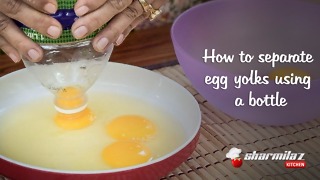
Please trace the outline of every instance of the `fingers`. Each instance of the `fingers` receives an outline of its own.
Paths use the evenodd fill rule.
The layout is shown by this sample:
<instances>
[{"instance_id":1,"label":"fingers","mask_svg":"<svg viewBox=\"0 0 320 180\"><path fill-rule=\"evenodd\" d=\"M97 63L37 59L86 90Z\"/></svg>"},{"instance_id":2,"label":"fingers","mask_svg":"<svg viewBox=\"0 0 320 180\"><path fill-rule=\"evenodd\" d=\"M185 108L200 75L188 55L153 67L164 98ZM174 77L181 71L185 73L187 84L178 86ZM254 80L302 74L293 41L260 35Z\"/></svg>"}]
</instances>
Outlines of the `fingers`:
<instances>
[{"instance_id":1,"label":"fingers","mask_svg":"<svg viewBox=\"0 0 320 180\"><path fill-rule=\"evenodd\" d=\"M107 26L94 38L93 43L94 49L99 52L104 52L110 43L115 43L116 45L120 45L132 29L136 27L140 23L146 19L149 14L147 16L138 0L99 0L95 6L93 1L85 0L78 0L75 9L79 9L84 6L87 8L81 12L76 13L82 15L73 25L72 30L73 36L78 39L83 38L90 34L99 28L107 22L108 22ZM153 8L157 9L167 0L149 0L154 1L152 4Z\"/></svg>"},{"instance_id":2,"label":"fingers","mask_svg":"<svg viewBox=\"0 0 320 180\"><path fill-rule=\"evenodd\" d=\"M167 2L167 0L154 0L152 3L152 7L156 9L159 9L163 4Z\"/></svg>"},{"instance_id":3,"label":"fingers","mask_svg":"<svg viewBox=\"0 0 320 180\"><path fill-rule=\"evenodd\" d=\"M125 29L123 33L125 39L128 36L131 31L148 18L149 15L147 13L143 13L142 15L137 18ZM154 2L153 0L152 6L153 8L158 9L168 0L155 0ZM119 45L123 42L120 42L116 41L116 45Z\"/></svg>"},{"instance_id":4,"label":"fingers","mask_svg":"<svg viewBox=\"0 0 320 180\"><path fill-rule=\"evenodd\" d=\"M84 15L97 9L103 5L107 0L94 0L96 1L88 0L90 1L86 0L78 0L74 7L74 8L76 15L80 17Z\"/></svg>"},{"instance_id":5,"label":"fingers","mask_svg":"<svg viewBox=\"0 0 320 180\"><path fill-rule=\"evenodd\" d=\"M124 10L125 8L131 4L131 0L108 0L105 4L96 10L92 12L87 15L80 18L73 24L72 28L73 36L78 39L85 37L90 34L94 31L99 28L107 22L117 14Z\"/></svg>"},{"instance_id":6,"label":"fingers","mask_svg":"<svg viewBox=\"0 0 320 180\"><path fill-rule=\"evenodd\" d=\"M5 52L5 53L9 55L13 61L17 62L21 59L19 58L20 56L16 53L20 54L25 57L31 61L35 62L40 60L42 58L43 54L42 50L39 45L38 45L32 41L32 40L25 36L25 35L13 22L13 21L6 16L4 14L0 13L0 46Z\"/></svg>"},{"instance_id":7,"label":"fingers","mask_svg":"<svg viewBox=\"0 0 320 180\"><path fill-rule=\"evenodd\" d=\"M142 15L137 18L125 29L123 33L124 37L124 39L128 36L131 31L137 27L137 26L148 18L148 16ZM119 45L123 42L119 43L121 42L116 42L116 45Z\"/></svg>"},{"instance_id":8,"label":"fingers","mask_svg":"<svg viewBox=\"0 0 320 180\"><path fill-rule=\"evenodd\" d=\"M96 51L103 52L105 51L109 44L115 42L116 45L120 44L124 41L125 37L123 33L125 29L127 29L134 20L139 17L143 14L143 12L142 8L139 8L140 5L138 1L135 1L123 11L114 17L110 23L108 23L107 27L103 30L94 38L93 43L94 48ZM106 44L103 39L107 39L108 43Z\"/></svg>"},{"instance_id":9,"label":"fingers","mask_svg":"<svg viewBox=\"0 0 320 180\"><path fill-rule=\"evenodd\" d=\"M37 10L42 12L50 14L54 14L57 11L58 5L56 0L23 0L23 2L27 4Z\"/></svg>"},{"instance_id":10,"label":"fingers","mask_svg":"<svg viewBox=\"0 0 320 180\"><path fill-rule=\"evenodd\" d=\"M42 58L43 54L42 50L39 45L35 43L24 34L13 22L10 18L14 19L22 23L32 29L34 29L44 35L54 39L59 37L62 32L62 28L59 22L53 18L48 15L56 12L58 7L56 0L0 0L0 47L14 62L18 62L21 58L20 57L22 56L31 61L36 62Z\"/></svg>"},{"instance_id":11,"label":"fingers","mask_svg":"<svg viewBox=\"0 0 320 180\"><path fill-rule=\"evenodd\" d=\"M13 61L16 63L18 63L21 59L18 51L6 41L6 40L1 37L0 38L0 49L2 49L4 53L6 53L11 59Z\"/></svg>"},{"instance_id":12,"label":"fingers","mask_svg":"<svg viewBox=\"0 0 320 180\"><path fill-rule=\"evenodd\" d=\"M16 14L22 7L23 9L23 4L27 4L33 8L39 11L40 11L51 14L55 13L57 10L58 5L57 4L56 0L1 0L0 3L1 11L4 12Z\"/></svg>"},{"instance_id":13,"label":"fingers","mask_svg":"<svg viewBox=\"0 0 320 180\"><path fill-rule=\"evenodd\" d=\"M40 12L28 5L23 1L19 0L0 0L0 11L7 16L11 18L19 21L29 27L33 29L34 29L42 34L54 39L59 37L62 31L62 28L59 22L53 18L48 15L44 14ZM53 2L56 0L41 0L39 4L36 4L39 2L37 1L24 0L29 2L29 4L34 5L39 8L44 5L43 9L44 8L48 8L51 9L50 6L52 5L47 5L47 1ZM48 11L54 11L52 10L54 9L50 10Z\"/></svg>"}]
</instances>

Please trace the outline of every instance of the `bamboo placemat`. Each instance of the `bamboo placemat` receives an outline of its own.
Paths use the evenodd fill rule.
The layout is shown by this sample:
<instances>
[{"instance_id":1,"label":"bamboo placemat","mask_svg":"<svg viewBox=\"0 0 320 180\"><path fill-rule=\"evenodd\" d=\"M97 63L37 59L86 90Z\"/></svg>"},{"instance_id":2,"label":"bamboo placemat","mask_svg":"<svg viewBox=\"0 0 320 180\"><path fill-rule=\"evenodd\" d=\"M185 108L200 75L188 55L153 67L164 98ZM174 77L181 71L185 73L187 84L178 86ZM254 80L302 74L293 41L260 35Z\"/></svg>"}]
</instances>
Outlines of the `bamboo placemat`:
<instances>
[{"instance_id":1,"label":"bamboo placemat","mask_svg":"<svg viewBox=\"0 0 320 180\"><path fill-rule=\"evenodd\" d=\"M172 180L177 179L186 180L209 179L207 180L218 179L222 180L227 179L242 179L246 180L255 179L304 179L313 180L320 179L320 119L316 119L303 124L281 127L263 126L247 123L243 121L235 119L212 107L192 86L190 82L184 75L183 71L179 65L175 65L154 70L154 71L162 74L181 84L184 87L195 97L199 104L202 112L202 123L200 131L201 132L199 142L196 149L188 160L161 180ZM243 153L255 151L259 152L276 153L287 151L305 153L306 168L302 169L285 169L283 161L244 161L242 166L238 168L233 167L230 160L225 157L226 153L233 147L241 148ZM5 178L0 175L0 180ZM242 153L242 159L244 154Z\"/></svg>"},{"instance_id":2,"label":"bamboo placemat","mask_svg":"<svg viewBox=\"0 0 320 180\"><path fill-rule=\"evenodd\" d=\"M199 104L202 112L202 122L199 143L190 158L179 167L162 179L189 179L193 180L198 179L242 179L246 180L253 179L310 179L320 179L320 119L316 119L305 123L296 125L279 127L275 126L263 126L247 123L243 121L235 119L212 107L192 86L190 82L184 75L183 71L179 65L175 65L155 70L177 82L187 89L195 97ZM282 153L285 151L291 151L297 153L305 153L306 168L302 169L287 169L284 165L284 161L274 161L270 160L264 161L243 161L243 165L239 168L234 168L231 163L231 160L226 158L226 154L232 146L242 149L242 159L245 152L250 152L254 151L266 153Z\"/></svg>"}]
</instances>

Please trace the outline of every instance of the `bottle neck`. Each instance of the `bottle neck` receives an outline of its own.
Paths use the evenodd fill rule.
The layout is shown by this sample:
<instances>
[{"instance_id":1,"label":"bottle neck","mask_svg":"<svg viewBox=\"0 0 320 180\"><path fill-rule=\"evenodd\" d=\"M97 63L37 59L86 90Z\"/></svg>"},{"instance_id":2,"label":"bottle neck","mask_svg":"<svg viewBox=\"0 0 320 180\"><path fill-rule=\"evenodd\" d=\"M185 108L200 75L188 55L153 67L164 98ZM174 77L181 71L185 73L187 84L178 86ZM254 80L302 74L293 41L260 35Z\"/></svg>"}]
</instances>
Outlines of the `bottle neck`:
<instances>
[{"instance_id":1,"label":"bottle neck","mask_svg":"<svg viewBox=\"0 0 320 180\"><path fill-rule=\"evenodd\" d=\"M73 86L68 86L70 87L65 87L57 91L57 93L55 95L55 100L54 105L55 103L55 109L59 112L65 114L74 114L83 111L87 106L87 98L85 94L85 92L82 88Z\"/></svg>"}]
</instances>

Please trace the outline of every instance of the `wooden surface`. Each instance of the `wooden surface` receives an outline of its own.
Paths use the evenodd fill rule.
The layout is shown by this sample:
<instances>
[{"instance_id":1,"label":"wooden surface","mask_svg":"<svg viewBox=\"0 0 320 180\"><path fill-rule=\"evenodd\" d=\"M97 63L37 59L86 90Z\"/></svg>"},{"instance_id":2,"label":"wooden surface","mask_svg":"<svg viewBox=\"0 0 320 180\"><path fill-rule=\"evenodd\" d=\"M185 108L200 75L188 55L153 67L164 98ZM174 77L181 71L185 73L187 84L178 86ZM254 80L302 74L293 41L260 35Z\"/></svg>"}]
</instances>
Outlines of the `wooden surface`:
<instances>
[{"instance_id":1,"label":"wooden surface","mask_svg":"<svg viewBox=\"0 0 320 180\"><path fill-rule=\"evenodd\" d=\"M145 67L169 63L176 60L170 35L170 31L171 25L166 25L166 26L132 32L127 38L124 43L115 49L110 61L118 62L122 62L127 64L131 64Z\"/></svg>"},{"instance_id":2,"label":"wooden surface","mask_svg":"<svg viewBox=\"0 0 320 180\"><path fill-rule=\"evenodd\" d=\"M124 63L143 67L154 68L161 67L161 65L171 64L176 62L176 57L174 53L173 47L170 35L170 31L171 25L167 25L165 26L152 28L150 29L135 31L130 34L124 42L124 43L114 49L110 61ZM5 55L0 55L0 77L4 75L22 68L24 68L23 62L15 63L12 61Z\"/></svg>"},{"instance_id":3,"label":"wooden surface","mask_svg":"<svg viewBox=\"0 0 320 180\"><path fill-rule=\"evenodd\" d=\"M171 79L178 83L186 89L192 94L199 104L202 119L199 142L195 150L189 158L177 168L160 180L232 180L236 179L243 180L320 180L320 118L314 119L305 123L288 126L266 126L249 123L233 118L222 112L213 106L198 93L184 73L181 66L177 65L153 70ZM273 160L270 158L267 160L244 160L245 154L254 152L253 151L260 153L282 153L286 151L291 151L294 153L305 153L304 157L306 164L306 168L285 168L285 161L281 160ZM226 154L233 146L242 150L240 156L243 160L243 165L239 168L233 167L230 159L226 158Z\"/></svg>"}]
</instances>

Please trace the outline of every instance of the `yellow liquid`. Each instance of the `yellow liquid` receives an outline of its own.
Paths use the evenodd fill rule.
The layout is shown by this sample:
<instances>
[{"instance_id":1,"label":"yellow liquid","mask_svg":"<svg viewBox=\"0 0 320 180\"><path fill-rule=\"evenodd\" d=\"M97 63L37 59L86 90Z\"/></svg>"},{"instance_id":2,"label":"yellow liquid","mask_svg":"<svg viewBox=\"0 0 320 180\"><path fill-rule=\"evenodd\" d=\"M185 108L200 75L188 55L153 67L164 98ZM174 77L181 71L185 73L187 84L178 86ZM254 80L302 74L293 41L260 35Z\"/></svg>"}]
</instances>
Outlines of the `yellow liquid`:
<instances>
[{"instance_id":1,"label":"yellow liquid","mask_svg":"<svg viewBox=\"0 0 320 180\"><path fill-rule=\"evenodd\" d=\"M64 130L56 126L53 120L56 113L53 107L52 97L43 97L17 106L0 115L0 154L11 159L28 164L45 168L64 170L101 170L112 169L103 161L102 152L105 147L116 140L111 138L106 132L106 125L117 116L131 114L135 114L143 116L147 118L155 124L157 131L154 137L142 143L150 149L154 160L155 159L169 153L183 142L185 138L184 132L180 125L176 122L172 116L163 109L140 99L121 94L100 92L96 92L89 94L89 107L96 116L96 118L92 125L86 128L78 130Z\"/></svg>"}]
</instances>

